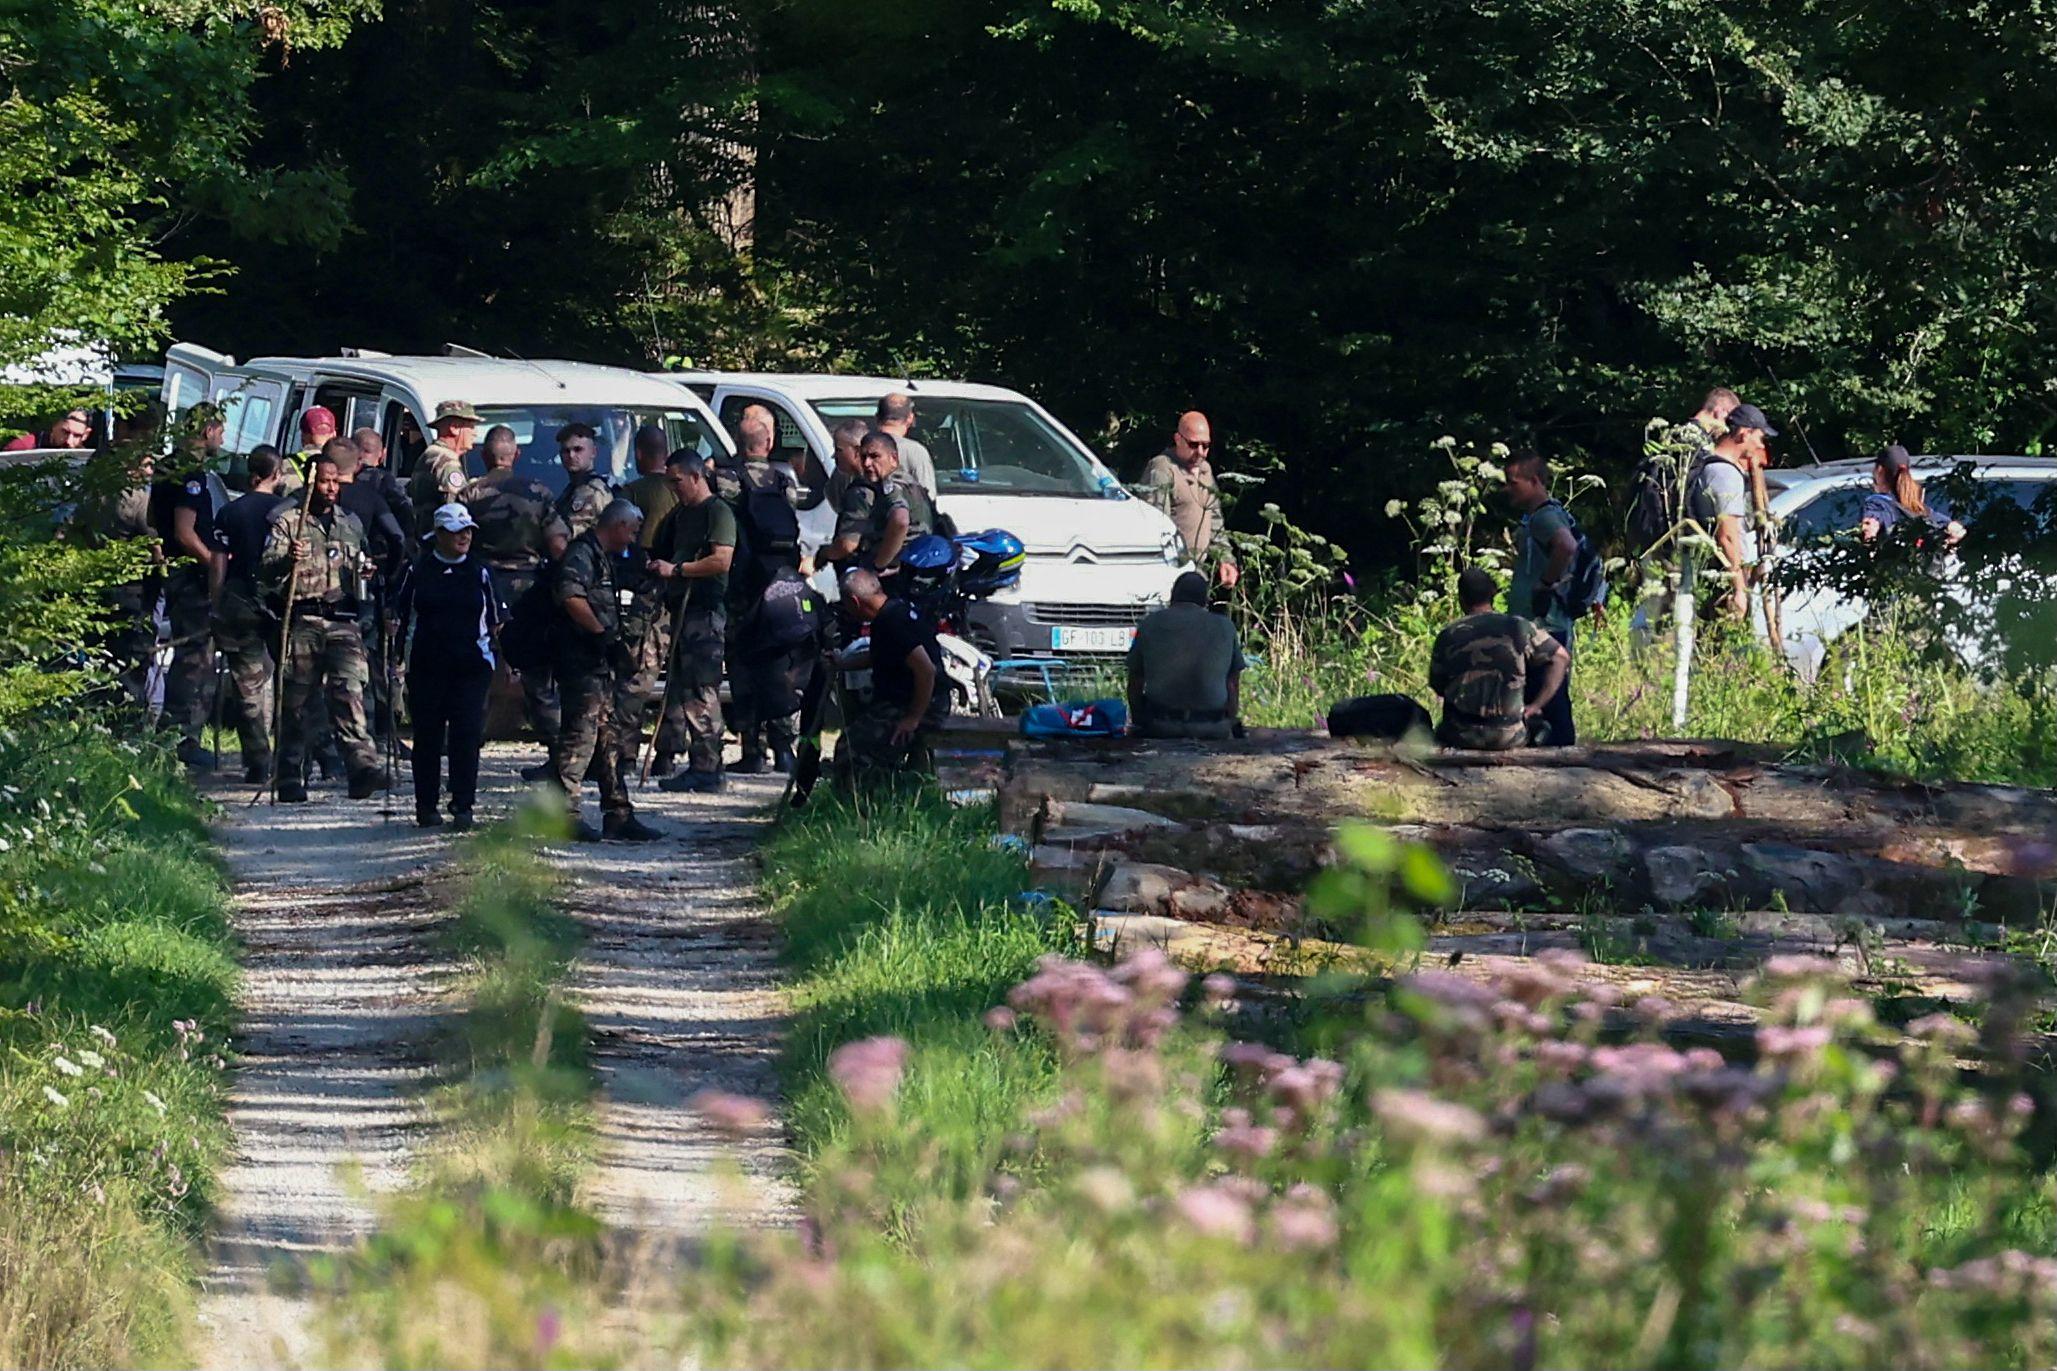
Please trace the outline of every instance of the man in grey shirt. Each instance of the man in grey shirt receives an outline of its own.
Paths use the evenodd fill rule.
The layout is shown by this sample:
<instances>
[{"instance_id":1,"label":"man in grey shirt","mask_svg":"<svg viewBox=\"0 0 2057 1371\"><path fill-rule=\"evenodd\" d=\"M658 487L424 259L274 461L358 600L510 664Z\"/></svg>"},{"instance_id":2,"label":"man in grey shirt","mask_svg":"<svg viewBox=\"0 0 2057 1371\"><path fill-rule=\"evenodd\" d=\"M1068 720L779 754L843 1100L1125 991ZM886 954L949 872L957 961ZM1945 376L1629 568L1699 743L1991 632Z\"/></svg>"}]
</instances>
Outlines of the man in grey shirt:
<instances>
[{"instance_id":1,"label":"man in grey shirt","mask_svg":"<svg viewBox=\"0 0 2057 1371\"><path fill-rule=\"evenodd\" d=\"M1140 624L1129 651L1127 697L1134 731L1152 738L1228 738L1239 729L1240 675L1246 666L1235 629L1226 616L1211 613L1207 608L1208 582L1200 574L1188 571L1175 580L1168 606L1147 616Z\"/></svg>"},{"instance_id":2,"label":"man in grey shirt","mask_svg":"<svg viewBox=\"0 0 2057 1371\"><path fill-rule=\"evenodd\" d=\"M877 405L874 429L891 435L895 440L899 455L901 477L919 484L933 498L937 493L937 477L933 459L926 446L910 437L916 416L913 397L901 392L893 392L881 398Z\"/></svg>"},{"instance_id":3,"label":"man in grey shirt","mask_svg":"<svg viewBox=\"0 0 2057 1371\"><path fill-rule=\"evenodd\" d=\"M1750 474L1769 464L1766 439L1779 436L1759 408L1743 403L1730 412L1727 430L1696 467L1688 492L1688 510L1694 520L1711 533L1731 578L1731 589L1723 604L1726 612L1739 620L1749 614L1749 589L1757 556L1756 536L1751 517Z\"/></svg>"}]
</instances>

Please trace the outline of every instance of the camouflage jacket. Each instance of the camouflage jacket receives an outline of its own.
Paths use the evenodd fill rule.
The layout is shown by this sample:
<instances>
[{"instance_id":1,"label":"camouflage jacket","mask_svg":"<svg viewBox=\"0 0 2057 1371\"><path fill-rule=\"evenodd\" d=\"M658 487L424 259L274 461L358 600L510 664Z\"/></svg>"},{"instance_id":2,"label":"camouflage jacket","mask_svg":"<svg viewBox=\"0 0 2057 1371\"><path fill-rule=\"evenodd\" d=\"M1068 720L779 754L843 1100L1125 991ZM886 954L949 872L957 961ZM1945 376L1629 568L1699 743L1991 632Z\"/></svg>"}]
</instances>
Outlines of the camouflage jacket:
<instances>
[{"instance_id":1,"label":"camouflage jacket","mask_svg":"<svg viewBox=\"0 0 2057 1371\"><path fill-rule=\"evenodd\" d=\"M417 460L408 484L408 493L415 512L414 527L425 531L431 528L434 511L441 505L458 498L467 481L462 459L455 451L439 442L428 446Z\"/></svg>"},{"instance_id":2,"label":"camouflage jacket","mask_svg":"<svg viewBox=\"0 0 2057 1371\"><path fill-rule=\"evenodd\" d=\"M1554 640L1529 618L1485 611L1466 616L1442 630L1432 649L1429 673L1429 687L1443 699L1444 717L1438 735L1446 744L1490 749L1517 746L1525 738L1524 713L1529 670L1542 668L1559 650Z\"/></svg>"},{"instance_id":3,"label":"camouflage jacket","mask_svg":"<svg viewBox=\"0 0 2057 1371\"><path fill-rule=\"evenodd\" d=\"M555 503L554 512L565 521L575 539L594 528L601 514L614 498L613 490L605 477L594 471L572 479Z\"/></svg>"},{"instance_id":4,"label":"camouflage jacket","mask_svg":"<svg viewBox=\"0 0 2057 1371\"><path fill-rule=\"evenodd\" d=\"M289 502L279 506L271 515L260 571L265 590L283 598L289 572L296 581L293 597L296 604L319 604L340 608L355 608L360 598L363 579L371 567L362 523L348 511L337 506L325 514L310 514L300 529L300 506ZM292 550L296 535L308 545L307 555L295 563Z\"/></svg>"},{"instance_id":5,"label":"camouflage jacket","mask_svg":"<svg viewBox=\"0 0 2057 1371\"><path fill-rule=\"evenodd\" d=\"M484 474L463 487L457 498L467 507L478 527L474 537L474 551L489 566L503 571L536 568L545 559L544 525L553 513L554 497L548 488L509 469Z\"/></svg>"}]
</instances>

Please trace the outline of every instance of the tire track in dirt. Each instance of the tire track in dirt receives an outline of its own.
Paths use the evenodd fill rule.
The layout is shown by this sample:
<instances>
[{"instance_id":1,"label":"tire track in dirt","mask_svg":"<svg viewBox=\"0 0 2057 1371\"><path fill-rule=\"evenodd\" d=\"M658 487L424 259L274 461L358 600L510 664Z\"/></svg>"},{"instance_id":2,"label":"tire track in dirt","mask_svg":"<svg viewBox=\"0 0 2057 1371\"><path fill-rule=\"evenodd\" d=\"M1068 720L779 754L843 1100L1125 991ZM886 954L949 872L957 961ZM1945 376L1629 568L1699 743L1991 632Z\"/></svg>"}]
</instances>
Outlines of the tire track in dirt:
<instances>
[{"instance_id":1,"label":"tire track in dirt","mask_svg":"<svg viewBox=\"0 0 2057 1371\"><path fill-rule=\"evenodd\" d=\"M776 1057L784 1010L778 986L778 933L759 895L755 853L783 785L782 778L734 778L721 796L672 796L652 788L634 793L639 815L666 835L661 842L559 848L559 866L571 879L566 904L586 927L588 941L571 975L571 998L588 1020L601 1087L600 1162L588 1195L603 1219L623 1237L657 1253L676 1255L714 1227L765 1227L793 1220L789 1159L776 1117L742 1140L716 1132L687 1103L702 1089L777 1099Z\"/></svg>"}]
</instances>

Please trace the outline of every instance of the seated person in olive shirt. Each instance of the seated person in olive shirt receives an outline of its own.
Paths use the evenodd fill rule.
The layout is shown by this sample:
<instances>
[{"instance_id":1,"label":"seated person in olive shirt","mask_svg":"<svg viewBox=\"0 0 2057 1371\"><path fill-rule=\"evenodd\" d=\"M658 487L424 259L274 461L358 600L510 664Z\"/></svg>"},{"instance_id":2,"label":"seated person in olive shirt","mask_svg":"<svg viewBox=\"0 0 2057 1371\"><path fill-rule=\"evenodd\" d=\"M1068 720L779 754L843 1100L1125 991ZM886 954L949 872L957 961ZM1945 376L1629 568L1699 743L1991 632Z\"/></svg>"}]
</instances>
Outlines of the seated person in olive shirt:
<instances>
[{"instance_id":1,"label":"seated person in olive shirt","mask_svg":"<svg viewBox=\"0 0 2057 1371\"><path fill-rule=\"evenodd\" d=\"M1493 612L1498 588L1491 574L1475 566L1460 573L1457 596L1464 616L1441 631L1432 648L1429 685L1442 699L1443 715L1435 735L1442 746L1482 750L1501 750L1548 743L1546 711L1564 686L1570 663L1569 653L1552 635L1528 618Z\"/></svg>"},{"instance_id":2,"label":"seated person in olive shirt","mask_svg":"<svg viewBox=\"0 0 2057 1371\"><path fill-rule=\"evenodd\" d=\"M1146 617L1139 626L1128 655L1128 701L1133 732L1156 738L1226 738L1239 733L1239 678L1246 665L1232 622L1207 608L1208 582L1202 575L1188 571L1174 582L1170 604Z\"/></svg>"}]
</instances>

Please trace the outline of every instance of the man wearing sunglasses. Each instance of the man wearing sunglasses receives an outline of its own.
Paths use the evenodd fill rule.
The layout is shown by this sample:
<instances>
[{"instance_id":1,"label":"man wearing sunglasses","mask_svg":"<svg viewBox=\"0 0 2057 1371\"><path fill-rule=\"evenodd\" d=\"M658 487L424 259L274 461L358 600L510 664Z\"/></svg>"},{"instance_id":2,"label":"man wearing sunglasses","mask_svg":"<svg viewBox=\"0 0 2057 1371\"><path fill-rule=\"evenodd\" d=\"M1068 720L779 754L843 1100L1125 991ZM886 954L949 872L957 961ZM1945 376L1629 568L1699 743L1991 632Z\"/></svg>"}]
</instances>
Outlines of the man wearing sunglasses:
<instances>
[{"instance_id":1,"label":"man wearing sunglasses","mask_svg":"<svg viewBox=\"0 0 2057 1371\"><path fill-rule=\"evenodd\" d=\"M1194 562L1203 567L1214 561L1218 582L1224 587L1234 587L1240 572L1223 537L1223 517L1219 492L1209 459L1213 447L1209 421L1204 414L1193 410L1180 417L1169 447L1151 460L1144 473L1142 488L1147 498L1170 517Z\"/></svg>"}]
</instances>

